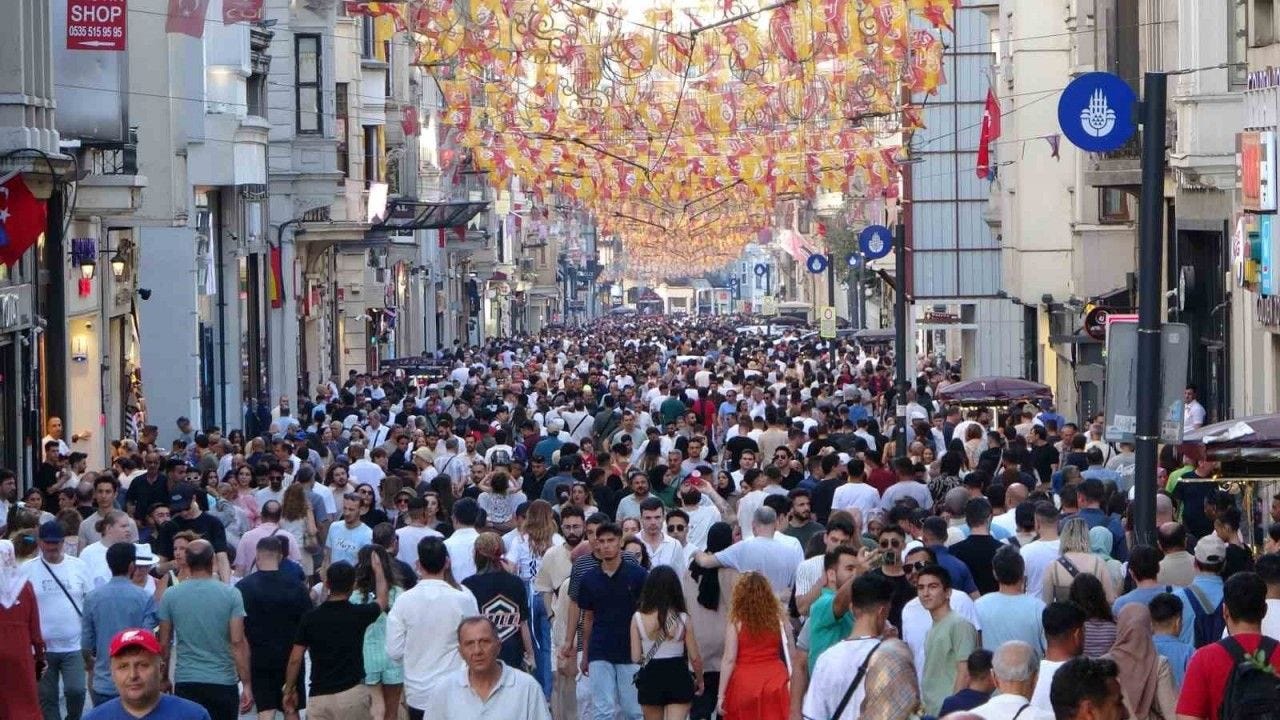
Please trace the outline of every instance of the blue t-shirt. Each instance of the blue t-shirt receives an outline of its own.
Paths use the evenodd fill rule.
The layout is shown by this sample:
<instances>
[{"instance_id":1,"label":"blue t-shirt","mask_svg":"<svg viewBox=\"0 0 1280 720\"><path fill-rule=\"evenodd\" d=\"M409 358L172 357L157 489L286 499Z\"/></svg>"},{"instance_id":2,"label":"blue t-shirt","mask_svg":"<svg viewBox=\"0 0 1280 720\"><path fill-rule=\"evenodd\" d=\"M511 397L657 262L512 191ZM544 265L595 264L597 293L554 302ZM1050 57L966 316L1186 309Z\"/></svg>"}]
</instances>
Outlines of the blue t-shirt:
<instances>
[{"instance_id":1,"label":"blue t-shirt","mask_svg":"<svg viewBox=\"0 0 1280 720\"><path fill-rule=\"evenodd\" d=\"M984 595L975 602L975 609L982 628L981 638L983 648L994 652L1003 643L1013 640L1026 642L1037 651L1037 656L1042 656L1045 644L1043 635L1042 614L1046 604L1037 596L1023 594L1009 595L997 592Z\"/></svg>"},{"instance_id":2,"label":"blue t-shirt","mask_svg":"<svg viewBox=\"0 0 1280 720\"><path fill-rule=\"evenodd\" d=\"M1146 606L1157 596L1164 593L1173 593L1179 588L1169 585L1158 585L1153 587L1141 588L1136 588L1120 596L1113 602L1112 611L1113 615L1118 617L1121 610L1129 604L1136 602Z\"/></svg>"},{"instance_id":3,"label":"blue t-shirt","mask_svg":"<svg viewBox=\"0 0 1280 720\"><path fill-rule=\"evenodd\" d=\"M953 712L961 712L971 710L984 704L990 700L991 694L982 692L969 688L965 688L944 700L937 717L943 717Z\"/></svg>"},{"instance_id":4,"label":"blue t-shirt","mask_svg":"<svg viewBox=\"0 0 1280 720\"><path fill-rule=\"evenodd\" d=\"M331 563L345 561L353 565L357 565L357 556L360 549L365 546L373 543L372 529L362 522L353 529L349 529L344 522L338 521L330 525L326 540L326 545L330 551Z\"/></svg>"},{"instance_id":5,"label":"blue t-shirt","mask_svg":"<svg viewBox=\"0 0 1280 720\"><path fill-rule=\"evenodd\" d=\"M1189 662L1195 651L1194 647L1171 635L1157 633L1153 638L1153 643L1159 654L1168 661L1173 677L1175 686L1181 689Z\"/></svg>"},{"instance_id":6,"label":"blue t-shirt","mask_svg":"<svg viewBox=\"0 0 1280 720\"><path fill-rule=\"evenodd\" d=\"M587 651L589 661L603 661L615 664L631 664L630 625L647 573L641 566L623 561L611 576L599 567L590 570L582 578L578 593L578 603L583 612L591 611L593 615L591 634Z\"/></svg>"},{"instance_id":7,"label":"blue t-shirt","mask_svg":"<svg viewBox=\"0 0 1280 720\"><path fill-rule=\"evenodd\" d=\"M113 699L84 713L83 720L212 720L209 712L201 706L189 700L166 694L161 696L159 703L151 712L139 719L124 709L119 698Z\"/></svg>"},{"instance_id":8,"label":"blue t-shirt","mask_svg":"<svg viewBox=\"0 0 1280 720\"><path fill-rule=\"evenodd\" d=\"M230 623L233 618L243 618L245 614L242 596L238 590L213 578L192 578L170 588L164 593L159 608L158 617L161 622L171 622L176 640L174 683L204 683L218 685L237 685L238 677L230 639Z\"/></svg>"},{"instance_id":9,"label":"blue t-shirt","mask_svg":"<svg viewBox=\"0 0 1280 720\"><path fill-rule=\"evenodd\" d=\"M978 590L967 565L948 551L946 547L938 545L930 548L935 554L938 564L948 571L952 581L952 587L964 593L969 594Z\"/></svg>"}]
</instances>

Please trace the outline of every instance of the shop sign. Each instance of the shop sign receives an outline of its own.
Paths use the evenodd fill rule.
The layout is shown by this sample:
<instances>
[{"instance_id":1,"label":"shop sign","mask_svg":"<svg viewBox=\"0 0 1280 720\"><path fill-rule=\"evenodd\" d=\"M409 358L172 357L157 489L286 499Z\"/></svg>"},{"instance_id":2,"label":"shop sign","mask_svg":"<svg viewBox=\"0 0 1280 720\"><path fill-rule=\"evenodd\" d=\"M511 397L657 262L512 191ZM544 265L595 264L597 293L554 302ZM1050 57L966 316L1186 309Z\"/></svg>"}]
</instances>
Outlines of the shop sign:
<instances>
[{"instance_id":1,"label":"shop sign","mask_svg":"<svg viewBox=\"0 0 1280 720\"><path fill-rule=\"evenodd\" d=\"M0 288L0 331L11 331L26 326L31 322L32 313L30 284L19 285Z\"/></svg>"},{"instance_id":2,"label":"shop sign","mask_svg":"<svg viewBox=\"0 0 1280 720\"><path fill-rule=\"evenodd\" d=\"M67 0L66 44L67 50L122 51L126 50L126 0Z\"/></svg>"},{"instance_id":3,"label":"shop sign","mask_svg":"<svg viewBox=\"0 0 1280 720\"><path fill-rule=\"evenodd\" d=\"M1237 134L1237 145L1243 210L1255 212L1274 212L1277 208L1276 181L1276 140L1274 131L1247 131Z\"/></svg>"},{"instance_id":4,"label":"shop sign","mask_svg":"<svg viewBox=\"0 0 1280 720\"><path fill-rule=\"evenodd\" d=\"M960 321L960 315L953 313L934 311L926 311L923 316L923 321L928 323L939 324L958 324Z\"/></svg>"}]
</instances>

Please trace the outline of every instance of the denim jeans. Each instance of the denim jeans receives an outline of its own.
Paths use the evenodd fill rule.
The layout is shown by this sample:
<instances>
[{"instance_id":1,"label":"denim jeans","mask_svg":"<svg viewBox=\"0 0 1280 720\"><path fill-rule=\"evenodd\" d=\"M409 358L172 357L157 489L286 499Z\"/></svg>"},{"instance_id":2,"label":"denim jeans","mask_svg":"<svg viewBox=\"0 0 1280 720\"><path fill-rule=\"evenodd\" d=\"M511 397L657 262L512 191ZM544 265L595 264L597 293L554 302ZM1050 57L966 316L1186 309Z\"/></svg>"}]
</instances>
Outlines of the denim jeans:
<instances>
[{"instance_id":1,"label":"denim jeans","mask_svg":"<svg viewBox=\"0 0 1280 720\"><path fill-rule=\"evenodd\" d=\"M81 651L60 653L50 652L46 653L47 671L38 684L38 694L43 720L62 720L60 707L59 680L65 694L67 711L66 720L80 720L85 703L86 689L85 662Z\"/></svg>"},{"instance_id":2,"label":"denim jeans","mask_svg":"<svg viewBox=\"0 0 1280 720\"><path fill-rule=\"evenodd\" d=\"M551 661L552 650L550 637L551 623L541 593L533 592L531 606L532 620L531 627L535 652L536 668L534 675L543 689L545 697L549 700L551 696L553 671Z\"/></svg>"},{"instance_id":3,"label":"denim jeans","mask_svg":"<svg viewBox=\"0 0 1280 720\"><path fill-rule=\"evenodd\" d=\"M593 698L594 720L614 720L620 709L623 720L642 720L642 713L633 679L638 668L636 664L618 664L602 661L590 661L589 666L589 678Z\"/></svg>"}]
</instances>

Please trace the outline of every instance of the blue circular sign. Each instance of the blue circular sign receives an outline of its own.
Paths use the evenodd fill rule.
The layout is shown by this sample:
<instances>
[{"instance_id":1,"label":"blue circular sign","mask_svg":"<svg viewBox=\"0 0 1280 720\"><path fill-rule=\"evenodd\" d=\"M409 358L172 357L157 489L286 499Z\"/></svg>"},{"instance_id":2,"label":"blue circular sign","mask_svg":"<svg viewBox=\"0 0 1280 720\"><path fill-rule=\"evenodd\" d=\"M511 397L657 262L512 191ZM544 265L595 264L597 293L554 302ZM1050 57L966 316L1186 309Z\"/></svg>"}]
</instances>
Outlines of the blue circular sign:
<instances>
[{"instance_id":1,"label":"blue circular sign","mask_svg":"<svg viewBox=\"0 0 1280 720\"><path fill-rule=\"evenodd\" d=\"M755 274L758 276L762 276L768 273L768 266L763 263L757 263L754 268Z\"/></svg>"},{"instance_id":2,"label":"blue circular sign","mask_svg":"<svg viewBox=\"0 0 1280 720\"><path fill-rule=\"evenodd\" d=\"M861 254L858 252L851 252L846 261L849 268L857 268L861 263Z\"/></svg>"},{"instance_id":3,"label":"blue circular sign","mask_svg":"<svg viewBox=\"0 0 1280 720\"><path fill-rule=\"evenodd\" d=\"M1123 79L1110 73L1092 72L1077 77L1064 89L1058 104L1058 119L1062 132L1072 144L1083 150L1091 152L1105 152L1117 149L1124 145L1136 130L1133 114L1136 101L1135 93Z\"/></svg>"},{"instance_id":4,"label":"blue circular sign","mask_svg":"<svg viewBox=\"0 0 1280 720\"><path fill-rule=\"evenodd\" d=\"M888 227L881 225L872 225L863 229L859 234L859 248L867 261L881 258L887 255L893 247L893 235Z\"/></svg>"},{"instance_id":5,"label":"blue circular sign","mask_svg":"<svg viewBox=\"0 0 1280 720\"><path fill-rule=\"evenodd\" d=\"M806 266L809 272L816 274L824 272L827 269L828 263L825 255L815 253L810 255L806 261Z\"/></svg>"}]
</instances>

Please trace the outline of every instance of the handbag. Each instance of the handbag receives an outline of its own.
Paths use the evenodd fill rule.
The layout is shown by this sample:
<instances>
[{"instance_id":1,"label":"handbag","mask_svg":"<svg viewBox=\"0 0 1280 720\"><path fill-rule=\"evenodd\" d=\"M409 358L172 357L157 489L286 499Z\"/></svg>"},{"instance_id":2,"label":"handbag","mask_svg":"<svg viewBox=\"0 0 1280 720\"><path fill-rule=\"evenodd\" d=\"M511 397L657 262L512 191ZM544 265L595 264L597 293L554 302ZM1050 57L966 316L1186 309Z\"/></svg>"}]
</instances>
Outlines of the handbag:
<instances>
[{"instance_id":1,"label":"handbag","mask_svg":"<svg viewBox=\"0 0 1280 720\"><path fill-rule=\"evenodd\" d=\"M664 627L659 638L654 642L644 656L642 661L633 676L633 685L640 689L642 684L647 683L647 675L644 671L653 659L662 643L667 640L666 633L666 628ZM640 616L638 612L634 617L643 637L643 625Z\"/></svg>"},{"instance_id":2,"label":"handbag","mask_svg":"<svg viewBox=\"0 0 1280 720\"><path fill-rule=\"evenodd\" d=\"M856 690L866 673L871 659L882 643L880 640L868 653L864 660L860 665L853 679L845 692L831 717L832 720L838 720L851 700Z\"/></svg>"}]
</instances>

